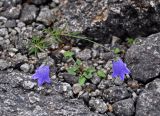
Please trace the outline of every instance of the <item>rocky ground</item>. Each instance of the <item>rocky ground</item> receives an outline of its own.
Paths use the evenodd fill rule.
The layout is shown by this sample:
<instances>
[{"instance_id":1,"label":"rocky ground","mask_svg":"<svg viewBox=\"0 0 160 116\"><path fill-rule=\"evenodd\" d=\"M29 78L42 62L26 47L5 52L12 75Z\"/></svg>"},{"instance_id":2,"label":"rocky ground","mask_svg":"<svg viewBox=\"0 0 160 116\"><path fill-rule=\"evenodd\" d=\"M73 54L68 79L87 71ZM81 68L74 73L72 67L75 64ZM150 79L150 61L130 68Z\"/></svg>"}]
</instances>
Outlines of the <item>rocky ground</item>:
<instances>
[{"instance_id":1,"label":"rocky ground","mask_svg":"<svg viewBox=\"0 0 160 116\"><path fill-rule=\"evenodd\" d=\"M25 0L1 0L0 3L0 116L159 116L160 110L159 102L160 102L160 46L160 24L160 5L158 0L102 0ZM36 35L40 36L46 39L51 38L43 30L49 27L57 27L61 28L65 26L67 23L67 30L72 31L79 31L86 36L94 38L92 40L102 43L109 50L106 50L96 44L91 44L85 41L74 41L72 45L66 43L60 48L58 44L52 43L51 47L44 52L39 52L37 56L28 54L28 48L33 36ZM65 67L71 62L63 57L63 52L66 50L70 50L75 53L74 57L81 59L83 64L86 66L93 66L97 69L95 70L102 69L106 72L107 77L103 79L98 77L95 75L82 86L78 85L78 77L67 73ZM110 50L118 47L121 51L119 54L124 61L126 62L128 67L131 71L131 75L126 77L124 82L117 78L112 78L112 61L115 55ZM31 77L37 67L39 67L44 62L51 66L52 75L51 76L52 83L48 85L46 84L41 87L37 87L37 82L31 79ZM136 39L136 42L129 46L126 40L127 37L132 37Z\"/></svg>"}]
</instances>

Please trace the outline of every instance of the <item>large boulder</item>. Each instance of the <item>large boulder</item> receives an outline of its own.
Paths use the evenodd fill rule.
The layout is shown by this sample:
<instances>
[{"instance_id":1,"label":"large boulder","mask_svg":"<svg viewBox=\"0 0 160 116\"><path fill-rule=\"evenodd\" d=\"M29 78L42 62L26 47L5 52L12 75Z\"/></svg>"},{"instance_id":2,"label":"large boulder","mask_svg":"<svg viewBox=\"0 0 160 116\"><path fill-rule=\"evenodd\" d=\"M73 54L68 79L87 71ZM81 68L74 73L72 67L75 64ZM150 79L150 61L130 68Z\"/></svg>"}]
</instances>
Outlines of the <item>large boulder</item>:
<instances>
[{"instance_id":1,"label":"large boulder","mask_svg":"<svg viewBox=\"0 0 160 116\"><path fill-rule=\"evenodd\" d=\"M100 116L102 115L91 112L87 106L85 106L82 100L72 99L67 99L62 96L55 91L56 82L52 82L52 85L48 86L44 85L45 86L41 88L37 88L36 83L31 80L31 76L29 75L14 71L10 73L11 72L2 72L1 70L0 75L0 115L3 116L61 116L59 115L66 116L83 116L81 115L90 116Z\"/></svg>"},{"instance_id":2,"label":"large boulder","mask_svg":"<svg viewBox=\"0 0 160 116\"><path fill-rule=\"evenodd\" d=\"M104 41L109 41L111 40L107 37L110 35L114 35L119 37L123 37L123 38L131 36L132 37L136 37L140 35L146 36L147 35L160 31L160 15L159 10L160 12L159 2L156 0L103 0L82 0L78 1L70 0L65 1L61 2L59 13L57 13L58 20L58 24L56 25L64 26L64 22L67 22L70 31L84 31L85 34L89 36L97 38Z\"/></svg>"},{"instance_id":3,"label":"large boulder","mask_svg":"<svg viewBox=\"0 0 160 116\"><path fill-rule=\"evenodd\" d=\"M160 86L159 87L160 83L160 79L155 79L154 81L146 85L146 90L145 90L142 92L140 94L137 101L136 108L136 116L159 116L160 112Z\"/></svg>"},{"instance_id":4,"label":"large boulder","mask_svg":"<svg viewBox=\"0 0 160 116\"><path fill-rule=\"evenodd\" d=\"M159 76L160 70L160 33L159 33L146 37L148 38L139 38L135 44L131 46L130 50L129 48L126 54L126 62L128 65L131 71L132 77L135 79L144 83L146 83L158 76Z\"/></svg>"}]
</instances>

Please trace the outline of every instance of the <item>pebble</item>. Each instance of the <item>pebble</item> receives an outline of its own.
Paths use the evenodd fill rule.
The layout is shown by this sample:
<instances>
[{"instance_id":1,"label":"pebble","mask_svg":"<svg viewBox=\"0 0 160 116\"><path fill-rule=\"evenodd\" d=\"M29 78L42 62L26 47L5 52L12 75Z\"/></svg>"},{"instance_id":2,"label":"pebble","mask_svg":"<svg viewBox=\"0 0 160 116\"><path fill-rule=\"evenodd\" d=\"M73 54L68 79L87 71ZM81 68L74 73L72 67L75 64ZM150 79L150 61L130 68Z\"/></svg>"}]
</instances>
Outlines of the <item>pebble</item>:
<instances>
[{"instance_id":1,"label":"pebble","mask_svg":"<svg viewBox=\"0 0 160 116\"><path fill-rule=\"evenodd\" d=\"M78 84L74 84L72 88L73 88L73 92L74 94L78 94L82 89L81 85L77 83Z\"/></svg>"}]
</instances>

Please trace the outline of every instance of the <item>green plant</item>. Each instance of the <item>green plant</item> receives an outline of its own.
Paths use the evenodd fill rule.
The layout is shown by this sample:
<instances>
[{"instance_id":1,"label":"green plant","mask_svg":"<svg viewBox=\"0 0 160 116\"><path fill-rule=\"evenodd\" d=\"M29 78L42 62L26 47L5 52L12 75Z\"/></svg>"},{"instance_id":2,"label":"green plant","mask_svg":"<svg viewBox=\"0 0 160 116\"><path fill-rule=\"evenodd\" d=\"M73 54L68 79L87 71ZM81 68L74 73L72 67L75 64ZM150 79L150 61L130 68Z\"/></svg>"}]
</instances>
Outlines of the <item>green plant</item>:
<instances>
[{"instance_id":1,"label":"green plant","mask_svg":"<svg viewBox=\"0 0 160 116\"><path fill-rule=\"evenodd\" d=\"M118 48L116 48L113 50L115 54L118 54L122 51Z\"/></svg>"},{"instance_id":2,"label":"green plant","mask_svg":"<svg viewBox=\"0 0 160 116\"><path fill-rule=\"evenodd\" d=\"M65 51L63 55L64 55L65 58L69 59L73 57L74 53L75 52L69 51Z\"/></svg>"},{"instance_id":3,"label":"green plant","mask_svg":"<svg viewBox=\"0 0 160 116\"><path fill-rule=\"evenodd\" d=\"M104 46L103 45L91 40L91 39L88 38L83 36L80 36L81 32L70 32L66 31L66 26L62 29L45 29L45 31L49 33L52 37L53 38L53 42L60 43L62 42L62 39L67 37L69 39L74 39L74 38L83 40L88 41L92 43L96 44L101 47L105 49L107 51L109 51L109 49Z\"/></svg>"},{"instance_id":4,"label":"green plant","mask_svg":"<svg viewBox=\"0 0 160 116\"><path fill-rule=\"evenodd\" d=\"M37 55L37 53L43 51L44 52L47 47L48 49L48 45L50 45L44 40L37 36L33 36L29 47L29 54L33 54Z\"/></svg>"},{"instance_id":5,"label":"green plant","mask_svg":"<svg viewBox=\"0 0 160 116\"><path fill-rule=\"evenodd\" d=\"M102 70L98 70L97 72L97 76L99 76L101 78L106 78L106 73Z\"/></svg>"},{"instance_id":6,"label":"green plant","mask_svg":"<svg viewBox=\"0 0 160 116\"><path fill-rule=\"evenodd\" d=\"M127 44L130 45L135 44L135 39L133 38L127 38Z\"/></svg>"}]
</instances>

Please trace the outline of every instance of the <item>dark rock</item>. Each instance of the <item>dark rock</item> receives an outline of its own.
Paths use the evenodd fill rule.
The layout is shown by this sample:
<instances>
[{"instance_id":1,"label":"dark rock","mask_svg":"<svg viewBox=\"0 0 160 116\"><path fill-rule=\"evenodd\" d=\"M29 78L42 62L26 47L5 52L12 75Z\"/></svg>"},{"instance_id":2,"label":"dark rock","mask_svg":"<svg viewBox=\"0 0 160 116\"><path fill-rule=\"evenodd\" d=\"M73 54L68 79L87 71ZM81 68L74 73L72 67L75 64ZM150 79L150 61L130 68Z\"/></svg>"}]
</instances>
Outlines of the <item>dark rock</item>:
<instances>
[{"instance_id":1,"label":"dark rock","mask_svg":"<svg viewBox=\"0 0 160 116\"><path fill-rule=\"evenodd\" d=\"M39 9L34 5L32 5L24 4L20 18L20 20L26 23L31 23L36 19L37 15Z\"/></svg>"},{"instance_id":2,"label":"dark rock","mask_svg":"<svg viewBox=\"0 0 160 116\"><path fill-rule=\"evenodd\" d=\"M60 16L56 16L59 17L58 22L58 24L62 26L63 22L67 22L68 26L69 24L69 29L73 31L84 31L85 34L91 37L93 37L97 39L102 40L101 42L110 42L111 40L110 35L114 35L121 38L131 37L146 36L160 31L160 12L159 14L160 9L159 2L156 0L111 0L105 1L107 0L87 1L89 0L73 1L72 0L65 2L61 2L61 10L59 10L60 14L63 14Z\"/></svg>"},{"instance_id":3,"label":"dark rock","mask_svg":"<svg viewBox=\"0 0 160 116\"><path fill-rule=\"evenodd\" d=\"M159 33L146 37L148 38L139 38L139 40L137 40L136 44L131 46L130 50L129 48L126 54L126 63L127 63L130 70L133 78L144 83L146 83L151 80L158 76L160 72L160 63L159 65L160 59L160 33Z\"/></svg>"},{"instance_id":4,"label":"dark rock","mask_svg":"<svg viewBox=\"0 0 160 116\"><path fill-rule=\"evenodd\" d=\"M31 0L31 4L32 3L36 5L42 5L52 0Z\"/></svg>"},{"instance_id":5,"label":"dark rock","mask_svg":"<svg viewBox=\"0 0 160 116\"><path fill-rule=\"evenodd\" d=\"M3 70L11 66L11 62L8 61L3 59L0 59L0 70Z\"/></svg>"},{"instance_id":6,"label":"dark rock","mask_svg":"<svg viewBox=\"0 0 160 116\"><path fill-rule=\"evenodd\" d=\"M101 53L100 56L103 60L107 61L113 59L115 56L113 52L109 52L105 53Z\"/></svg>"},{"instance_id":7,"label":"dark rock","mask_svg":"<svg viewBox=\"0 0 160 116\"><path fill-rule=\"evenodd\" d=\"M91 100L89 102L90 107L100 113L105 113L107 110L108 109L106 103L101 99L91 98Z\"/></svg>"},{"instance_id":8,"label":"dark rock","mask_svg":"<svg viewBox=\"0 0 160 116\"><path fill-rule=\"evenodd\" d=\"M84 100L84 102L88 103L90 98L89 95L89 93L87 92L84 93L79 96L79 98Z\"/></svg>"},{"instance_id":9,"label":"dark rock","mask_svg":"<svg viewBox=\"0 0 160 116\"><path fill-rule=\"evenodd\" d=\"M4 0L3 5L3 7L14 6L18 5L16 4L21 4L22 2L22 0Z\"/></svg>"},{"instance_id":10,"label":"dark rock","mask_svg":"<svg viewBox=\"0 0 160 116\"><path fill-rule=\"evenodd\" d=\"M53 91L52 90L52 95L48 95L46 96L36 91L30 91L32 90L24 91L23 86L22 88L20 84L25 78L27 82L28 81L31 79L30 75L28 75L18 72L14 72L14 71L10 73L8 72L2 72L1 70L0 75L0 115L3 116L51 116L59 116L61 115L66 116L64 115L73 116L78 116L82 115L89 116L102 116L102 115L95 113L91 112L87 106L85 106L82 100L72 99L67 99L57 93L54 89L54 87L50 87ZM13 84L15 85L16 82L19 86L14 87ZM54 83L51 84L54 86Z\"/></svg>"},{"instance_id":11,"label":"dark rock","mask_svg":"<svg viewBox=\"0 0 160 116\"><path fill-rule=\"evenodd\" d=\"M100 83L101 80L100 77L99 77L95 75L90 79L92 83L96 85Z\"/></svg>"},{"instance_id":12,"label":"dark rock","mask_svg":"<svg viewBox=\"0 0 160 116\"><path fill-rule=\"evenodd\" d=\"M67 73L61 73L60 76L62 76L65 80L67 83L74 84L78 82L78 77Z\"/></svg>"},{"instance_id":13,"label":"dark rock","mask_svg":"<svg viewBox=\"0 0 160 116\"><path fill-rule=\"evenodd\" d=\"M16 27L16 21L14 20L8 20L5 24L6 27L11 28Z\"/></svg>"},{"instance_id":14,"label":"dark rock","mask_svg":"<svg viewBox=\"0 0 160 116\"><path fill-rule=\"evenodd\" d=\"M113 111L116 115L117 116L133 116L135 112L134 101L130 98L128 99L122 100L117 102L112 105L113 107Z\"/></svg>"},{"instance_id":15,"label":"dark rock","mask_svg":"<svg viewBox=\"0 0 160 116\"><path fill-rule=\"evenodd\" d=\"M124 99L130 97L130 93L128 91L126 87L120 86L113 86L115 87L111 87L108 89L104 90L103 96L105 100L110 102L113 103Z\"/></svg>"},{"instance_id":16,"label":"dark rock","mask_svg":"<svg viewBox=\"0 0 160 116\"><path fill-rule=\"evenodd\" d=\"M0 12L0 15L6 17L8 19L15 19L19 18L19 16L21 12L21 5L17 5L16 7L12 6L5 8L4 12Z\"/></svg>"},{"instance_id":17,"label":"dark rock","mask_svg":"<svg viewBox=\"0 0 160 116\"><path fill-rule=\"evenodd\" d=\"M82 86L78 83L76 84L74 84L72 88L73 89L73 93L76 94L77 94L82 90Z\"/></svg>"},{"instance_id":18,"label":"dark rock","mask_svg":"<svg viewBox=\"0 0 160 116\"><path fill-rule=\"evenodd\" d=\"M104 90L104 89L108 89L109 87L113 86L113 84L112 80L103 80L105 79L101 80L100 85L99 83L98 88Z\"/></svg>"},{"instance_id":19,"label":"dark rock","mask_svg":"<svg viewBox=\"0 0 160 116\"><path fill-rule=\"evenodd\" d=\"M136 116L145 116L147 115L150 116L148 115L153 116L158 116L160 113L160 104L159 106L160 100L160 92L154 91L143 91L139 96L137 101L136 108Z\"/></svg>"},{"instance_id":20,"label":"dark rock","mask_svg":"<svg viewBox=\"0 0 160 116\"><path fill-rule=\"evenodd\" d=\"M153 116L158 116L160 112L160 104L159 106L160 98L160 79L158 78L153 81L149 83L145 86L146 89L141 92L137 100L136 109L136 116L144 116L148 115Z\"/></svg>"},{"instance_id":21,"label":"dark rock","mask_svg":"<svg viewBox=\"0 0 160 116\"><path fill-rule=\"evenodd\" d=\"M55 20L55 15L54 17L53 11L52 11L47 7L43 7L45 8L42 8L37 18L37 21L41 22L45 25L48 26L52 24Z\"/></svg>"},{"instance_id":22,"label":"dark rock","mask_svg":"<svg viewBox=\"0 0 160 116\"><path fill-rule=\"evenodd\" d=\"M91 50L89 49L84 49L84 50L78 53L77 56L79 58L82 60L89 60L91 57Z\"/></svg>"}]
</instances>

